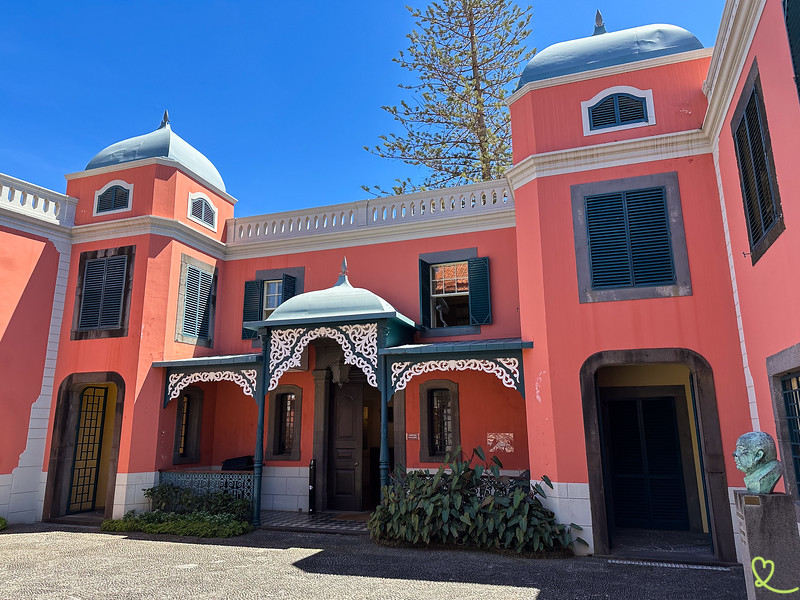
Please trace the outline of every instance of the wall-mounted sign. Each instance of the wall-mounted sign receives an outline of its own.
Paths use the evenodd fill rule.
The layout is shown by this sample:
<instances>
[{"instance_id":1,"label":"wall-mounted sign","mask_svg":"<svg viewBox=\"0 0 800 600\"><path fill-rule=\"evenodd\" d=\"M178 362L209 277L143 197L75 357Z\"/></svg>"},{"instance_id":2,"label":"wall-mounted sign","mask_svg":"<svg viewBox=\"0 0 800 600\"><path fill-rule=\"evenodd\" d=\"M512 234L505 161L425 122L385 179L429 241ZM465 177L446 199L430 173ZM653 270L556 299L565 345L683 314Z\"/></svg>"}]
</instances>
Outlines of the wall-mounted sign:
<instances>
[{"instance_id":1,"label":"wall-mounted sign","mask_svg":"<svg viewBox=\"0 0 800 600\"><path fill-rule=\"evenodd\" d=\"M497 453L502 452L510 453L514 452L513 439L515 434L511 433L487 433L487 445L489 452Z\"/></svg>"},{"instance_id":2,"label":"wall-mounted sign","mask_svg":"<svg viewBox=\"0 0 800 600\"><path fill-rule=\"evenodd\" d=\"M419 440L419 433L408 433L406 434L407 440Z\"/></svg>"}]
</instances>

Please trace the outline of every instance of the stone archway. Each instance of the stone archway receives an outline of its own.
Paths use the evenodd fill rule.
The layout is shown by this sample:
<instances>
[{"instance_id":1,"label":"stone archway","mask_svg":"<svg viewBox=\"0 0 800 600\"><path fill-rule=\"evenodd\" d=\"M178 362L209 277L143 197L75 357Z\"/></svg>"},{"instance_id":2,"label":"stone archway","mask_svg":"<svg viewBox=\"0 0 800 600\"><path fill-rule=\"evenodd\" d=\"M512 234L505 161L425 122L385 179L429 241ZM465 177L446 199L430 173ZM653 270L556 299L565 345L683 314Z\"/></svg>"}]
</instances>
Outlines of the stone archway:
<instances>
[{"instance_id":1,"label":"stone archway","mask_svg":"<svg viewBox=\"0 0 800 600\"><path fill-rule=\"evenodd\" d=\"M661 348L599 352L589 357L580 368L580 379L591 505L595 553L607 555L610 551L599 415L598 388L596 378L599 369L612 366L678 363L688 368L692 377L700 445L703 461L703 479L706 490L711 534L716 557L723 562L736 562L736 556L719 422L719 416L712 370L708 362L700 355L690 350L681 348Z\"/></svg>"},{"instance_id":2,"label":"stone archway","mask_svg":"<svg viewBox=\"0 0 800 600\"><path fill-rule=\"evenodd\" d=\"M113 407L108 408L109 412L113 409L113 425L104 434L112 437L103 461L105 470L103 489L96 489L96 496L104 505L104 518L112 517L124 404L125 382L121 376L114 372L74 373L64 379L59 387L52 435L47 480L45 490L42 519L49 519L62 516L67 513L76 437L76 433L82 391L91 386L113 386L116 398Z\"/></svg>"}]
</instances>

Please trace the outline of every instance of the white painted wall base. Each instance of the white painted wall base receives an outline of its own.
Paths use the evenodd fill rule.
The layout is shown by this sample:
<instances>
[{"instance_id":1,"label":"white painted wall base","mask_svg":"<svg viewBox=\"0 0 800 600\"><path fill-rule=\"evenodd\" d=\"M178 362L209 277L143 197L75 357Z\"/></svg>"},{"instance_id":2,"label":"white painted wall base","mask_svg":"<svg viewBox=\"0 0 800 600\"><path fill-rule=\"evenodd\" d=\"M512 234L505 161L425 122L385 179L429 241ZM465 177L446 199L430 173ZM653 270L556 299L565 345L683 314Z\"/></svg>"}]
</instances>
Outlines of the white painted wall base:
<instances>
[{"instance_id":1,"label":"white painted wall base","mask_svg":"<svg viewBox=\"0 0 800 600\"><path fill-rule=\"evenodd\" d=\"M300 511L308 512L309 483L309 467L273 467L265 466L262 473L262 510Z\"/></svg>"},{"instance_id":2,"label":"white painted wall base","mask_svg":"<svg viewBox=\"0 0 800 600\"><path fill-rule=\"evenodd\" d=\"M142 472L140 473L118 473L116 480L113 511L112 516L116 519L122 518L124 514L132 510L142 512L150 509L150 501L144 497L144 489L154 487L158 480L159 472Z\"/></svg>"},{"instance_id":3,"label":"white painted wall base","mask_svg":"<svg viewBox=\"0 0 800 600\"><path fill-rule=\"evenodd\" d=\"M589 545L575 544L573 549L577 555L585 555L594 553L593 538L593 531L588 483L578 483L552 482L553 490L542 482L533 480L531 484L540 483L548 497L541 499L543 505L554 512L558 522L567 524L574 523L582 527L582 531L573 531L574 536L584 539Z\"/></svg>"}]
</instances>

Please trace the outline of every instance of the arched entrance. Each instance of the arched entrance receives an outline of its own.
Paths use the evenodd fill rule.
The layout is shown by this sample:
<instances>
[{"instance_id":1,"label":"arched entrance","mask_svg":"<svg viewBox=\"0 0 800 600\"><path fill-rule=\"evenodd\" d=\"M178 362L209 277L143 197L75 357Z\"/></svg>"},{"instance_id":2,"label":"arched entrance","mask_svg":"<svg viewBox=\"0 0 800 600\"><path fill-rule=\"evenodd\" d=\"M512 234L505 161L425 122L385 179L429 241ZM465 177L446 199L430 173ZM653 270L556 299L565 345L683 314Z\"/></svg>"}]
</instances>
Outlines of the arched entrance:
<instances>
[{"instance_id":1,"label":"arched entrance","mask_svg":"<svg viewBox=\"0 0 800 600\"><path fill-rule=\"evenodd\" d=\"M124 382L116 372L74 374L66 378L59 387L42 518L54 518L76 513L95 512L106 519L112 516L125 389Z\"/></svg>"},{"instance_id":2,"label":"arched entrance","mask_svg":"<svg viewBox=\"0 0 800 600\"><path fill-rule=\"evenodd\" d=\"M736 561L713 375L710 366L700 355L685 349L648 349L600 352L590 357L580 369L595 553L656 554L660 551L695 553L712 552L721 561Z\"/></svg>"}]
</instances>

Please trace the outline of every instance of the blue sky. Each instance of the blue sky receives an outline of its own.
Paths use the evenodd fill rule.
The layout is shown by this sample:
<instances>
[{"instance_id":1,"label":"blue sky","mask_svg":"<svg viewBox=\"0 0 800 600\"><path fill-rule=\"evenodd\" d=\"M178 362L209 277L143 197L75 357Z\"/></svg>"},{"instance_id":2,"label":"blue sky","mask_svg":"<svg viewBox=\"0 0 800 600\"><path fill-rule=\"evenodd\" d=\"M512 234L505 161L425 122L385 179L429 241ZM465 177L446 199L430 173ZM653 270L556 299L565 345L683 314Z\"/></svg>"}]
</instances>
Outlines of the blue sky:
<instances>
[{"instance_id":1,"label":"blue sky","mask_svg":"<svg viewBox=\"0 0 800 600\"><path fill-rule=\"evenodd\" d=\"M411 76L391 61L405 47L412 22L404 3L387 0L357 0L290 2L130 2L46 2L9 0L5 5L0 48L0 171L63 193L66 187L64 174L80 171L98 151L115 142L156 129L165 108L169 109L173 130L203 153L218 167L230 194L238 199L237 217L364 199L361 184L390 186L394 179L416 175L413 168L368 154L362 146L377 144L378 136L394 129L393 119L379 107L399 103L404 93L396 86ZM533 4L532 34L525 45L542 49L551 44L592 34L595 10L600 7L609 31L651 23L669 23L688 28L707 47L714 44L725 0L649 2L614 0L603 5L585 0L552 0Z\"/></svg>"}]
</instances>

